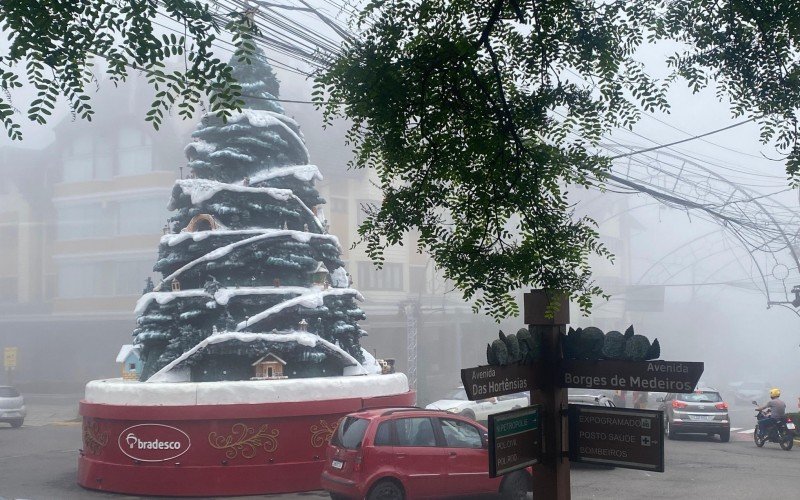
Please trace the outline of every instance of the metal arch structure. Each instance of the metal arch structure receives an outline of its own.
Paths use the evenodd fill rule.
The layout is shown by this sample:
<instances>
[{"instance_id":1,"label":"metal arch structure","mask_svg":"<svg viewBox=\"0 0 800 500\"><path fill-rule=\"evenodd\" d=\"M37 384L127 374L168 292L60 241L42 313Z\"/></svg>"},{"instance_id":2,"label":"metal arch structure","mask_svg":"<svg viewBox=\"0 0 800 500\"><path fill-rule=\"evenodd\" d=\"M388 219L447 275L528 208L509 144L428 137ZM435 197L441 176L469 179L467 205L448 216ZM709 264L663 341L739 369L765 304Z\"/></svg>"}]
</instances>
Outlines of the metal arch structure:
<instances>
[{"instance_id":1,"label":"metal arch structure","mask_svg":"<svg viewBox=\"0 0 800 500\"><path fill-rule=\"evenodd\" d=\"M616 160L605 179L605 184L648 195L669 207L684 209L691 214L718 224L737 241L740 247L748 253L757 276L749 276L766 297L768 307L775 305L785 306L782 301L774 300L782 292L787 302L789 298L786 279L800 283L800 260L797 249L797 236L800 232L800 215L770 195L763 195L724 176L711 167L677 152L661 152L627 156ZM771 288L769 275L780 266L787 268L787 275L777 279L782 282L782 291ZM618 144L602 144L603 148L615 155L636 151L634 147ZM670 256L686 249L685 245L662 257L639 278L640 283ZM720 170L726 166L716 165Z\"/></svg>"}]
</instances>

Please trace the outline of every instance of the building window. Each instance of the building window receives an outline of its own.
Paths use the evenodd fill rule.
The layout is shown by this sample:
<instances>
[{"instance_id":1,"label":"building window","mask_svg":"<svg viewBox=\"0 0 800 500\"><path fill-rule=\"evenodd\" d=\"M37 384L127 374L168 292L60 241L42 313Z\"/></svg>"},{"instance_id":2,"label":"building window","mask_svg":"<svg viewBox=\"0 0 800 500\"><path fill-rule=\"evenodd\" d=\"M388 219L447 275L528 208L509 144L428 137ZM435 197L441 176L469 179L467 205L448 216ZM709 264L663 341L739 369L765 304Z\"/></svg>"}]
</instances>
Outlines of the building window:
<instances>
[{"instance_id":1,"label":"building window","mask_svg":"<svg viewBox=\"0 0 800 500\"><path fill-rule=\"evenodd\" d=\"M355 286L360 289L369 290L384 290L399 291L403 290L403 265L395 263L384 263L382 270L377 270L372 262L358 262L358 280Z\"/></svg>"},{"instance_id":2,"label":"building window","mask_svg":"<svg viewBox=\"0 0 800 500\"><path fill-rule=\"evenodd\" d=\"M63 182L79 182L92 180L93 176L94 154L94 148L91 135L76 137L65 150L63 161Z\"/></svg>"},{"instance_id":3,"label":"building window","mask_svg":"<svg viewBox=\"0 0 800 500\"><path fill-rule=\"evenodd\" d=\"M139 130L130 128L125 128L119 131L118 144L118 175L125 176L144 174L152 171L152 143L150 137Z\"/></svg>"},{"instance_id":4,"label":"building window","mask_svg":"<svg viewBox=\"0 0 800 500\"><path fill-rule=\"evenodd\" d=\"M368 211L376 210L380 208L381 202L378 200L358 200L357 220L357 224L360 225L365 221L368 213Z\"/></svg>"},{"instance_id":5,"label":"building window","mask_svg":"<svg viewBox=\"0 0 800 500\"><path fill-rule=\"evenodd\" d=\"M114 174L114 165L113 144L107 140L100 140L95 142L94 159L94 180L108 180L112 178Z\"/></svg>"},{"instance_id":6,"label":"building window","mask_svg":"<svg viewBox=\"0 0 800 500\"><path fill-rule=\"evenodd\" d=\"M64 206L57 209L57 236L58 240L80 239L110 236L113 225L113 220L109 223L109 210L100 203L90 203Z\"/></svg>"},{"instance_id":7,"label":"building window","mask_svg":"<svg viewBox=\"0 0 800 500\"><path fill-rule=\"evenodd\" d=\"M153 197L133 200L126 200L118 202L118 234L123 235L150 234L158 234L163 226L169 215L165 205L165 201L163 197Z\"/></svg>"},{"instance_id":8,"label":"building window","mask_svg":"<svg viewBox=\"0 0 800 500\"><path fill-rule=\"evenodd\" d=\"M153 260L138 260L136 261L120 261L115 263L115 271L114 294L119 296L124 295L135 295L141 293L144 286L144 282L147 277L153 277L154 274L152 270L153 264Z\"/></svg>"},{"instance_id":9,"label":"building window","mask_svg":"<svg viewBox=\"0 0 800 500\"><path fill-rule=\"evenodd\" d=\"M117 296L136 295L140 294L144 286L144 282L147 277L153 277L152 260L139 260L135 261L66 262L60 265L58 273L58 298L77 298L107 296Z\"/></svg>"},{"instance_id":10,"label":"building window","mask_svg":"<svg viewBox=\"0 0 800 500\"><path fill-rule=\"evenodd\" d=\"M61 298L73 298L94 296L94 282L96 278L95 274L94 264L90 263L65 263L59 267L58 276L58 296Z\"/></svg>"},{"instance_id":11,"label":"building window","mask_svg":"<svg viewBox=\"0 0 800 500\"><path fill-rule=\"evenodd\" d=\"M347 211L348 200L345 198L335 197L331 197L330 199L331 213L346 213Z\"/></svg>"},{"instance_id":12,"label":"building window","mask_svg":"<svg viewBox=\"0 0 800 500\"><path fill-rule=\"evenodd\" d=\"M57 240L83 239L111 237L118 235L128 235L159 234L169 214L165 206L165 202L162 196L139 199L133 199L118 201L95 202L62 206L57 209Z\"/></svg>"},{"instance_id":13,"label":"building window","mask_svg":"<svg viewBox=\"0 0 800 500\"><path fill-rule=\"evenodd\" d=\"M427 266L409 266L409 292L416 294L426 294L430 293L427 272Z\"/></svg>"}]
</instances>

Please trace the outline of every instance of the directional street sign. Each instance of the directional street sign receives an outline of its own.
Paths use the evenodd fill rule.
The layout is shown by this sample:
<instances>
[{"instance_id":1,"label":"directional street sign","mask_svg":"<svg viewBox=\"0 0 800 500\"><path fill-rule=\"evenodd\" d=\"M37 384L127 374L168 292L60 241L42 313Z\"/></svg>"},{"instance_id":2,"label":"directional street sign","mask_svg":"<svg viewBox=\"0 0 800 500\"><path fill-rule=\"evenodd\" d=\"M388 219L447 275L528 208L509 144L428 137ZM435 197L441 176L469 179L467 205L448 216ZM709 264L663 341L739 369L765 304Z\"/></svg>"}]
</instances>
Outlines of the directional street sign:
<instances>
[{"instance_id":1,"label":"directional street sign","mask_svg":"<svg viewBox=\"0 0 800 500\"><path fill-rule=\"evenodd\" d=\"M531 391L539 387L541 376L533 366L517 365L507 366L485 366L465 369L461 369L461 377L468 399L472 401L521 392Z\"/></svg>"},{"instance_id":2,"label":"directional street sign","mask_svg":"<svg viewBox=\"0 0 800 500\"><path fill-rule=\"evenodd\" d=\"M704 362L663 361L626 361L604 360L595 361L583 360L562 360L560 377L561 387L577 388L679 393L689 393L693 392L704 370Z\"/></svg>"},{"instance_id":3,"label":"directional street sign","mask_svg":"<svg viewBox=\"0 0 800 500\"><path fill-rule=\"evenodd\" d=\"M664 472L663 412L651 410L640 410L571 404L568 407L569 431L569 460L573 462L583 462L659 472Z\"/></svg>"},{"instance_id":4,"label":"directional street sign","mask_svg":"<svg viewBox=\"0 0 800 500\"><path fill-rule=\"evenodd\" d=\"M4 347L4 367L7 369L15 369L17 366L17 347Z\"/></svg>"},{"instance_id":5,"label":"directional street sign","mask_svg":"<svg viewBox=\"0 0 800 500\"><path fill-rule=\"evenodd\" d=\"M488 419L489 441L488 447L489 457L489 471L490 477L495 477L536 464L540 463L542 455L542 446L541 409L539 404L527 407L489 415Z\"/></svg>"}]
</instances>

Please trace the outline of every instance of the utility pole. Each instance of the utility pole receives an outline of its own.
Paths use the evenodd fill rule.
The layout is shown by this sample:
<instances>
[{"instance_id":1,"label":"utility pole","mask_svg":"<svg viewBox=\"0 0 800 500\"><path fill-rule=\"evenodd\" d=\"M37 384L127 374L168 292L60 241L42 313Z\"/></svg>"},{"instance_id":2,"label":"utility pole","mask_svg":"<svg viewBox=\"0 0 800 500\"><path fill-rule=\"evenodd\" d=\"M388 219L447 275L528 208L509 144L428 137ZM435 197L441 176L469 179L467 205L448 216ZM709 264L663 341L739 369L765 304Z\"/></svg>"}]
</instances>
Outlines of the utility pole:
<instances>
[{"instance_id":1,"label":"utility pole","mask_svg":"<svg viewBox=\"0 0 800 500\"><path fill-rule=\"evenodd\" d=\"M407 349L407 368L406 373L410 389L415 391L417 384L418 343L418 319L420 311L420 306L418 301L414 300L408 300L403 304L403 309L406 319Z\"/></svg>"}]
</instances>

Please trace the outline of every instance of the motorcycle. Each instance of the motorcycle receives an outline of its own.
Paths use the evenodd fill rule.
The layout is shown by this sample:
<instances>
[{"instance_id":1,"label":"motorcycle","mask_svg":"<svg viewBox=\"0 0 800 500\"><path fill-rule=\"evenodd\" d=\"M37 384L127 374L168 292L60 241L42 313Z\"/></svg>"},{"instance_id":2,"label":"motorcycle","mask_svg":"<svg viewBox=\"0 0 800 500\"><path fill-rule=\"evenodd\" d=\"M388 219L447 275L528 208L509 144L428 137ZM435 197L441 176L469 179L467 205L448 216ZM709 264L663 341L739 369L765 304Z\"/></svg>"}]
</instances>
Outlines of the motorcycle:
<instances>
[{"instance_id":1,"label":"motorcycle","mask_svg":"<svg viewBox=\"0 0 800 500\"><path fill-rule=\"evenodd\" d=\"M758 423L753 434L755 444L759 447L763 447L767 441L779 444L782 449L788 451L792 449L794 440L795 425L791 418L785 417L776 420L769 430L767 436L761 436L759 430L762 421L769 416L768 409L766 410L757 410L756 416ZM754 400L751 404L758 405Z\"/></svg>"}]
</instances>

